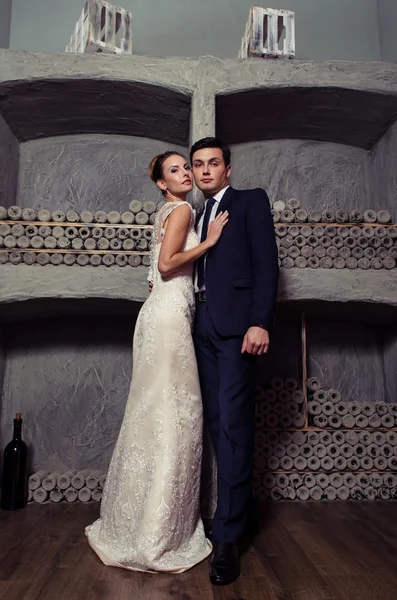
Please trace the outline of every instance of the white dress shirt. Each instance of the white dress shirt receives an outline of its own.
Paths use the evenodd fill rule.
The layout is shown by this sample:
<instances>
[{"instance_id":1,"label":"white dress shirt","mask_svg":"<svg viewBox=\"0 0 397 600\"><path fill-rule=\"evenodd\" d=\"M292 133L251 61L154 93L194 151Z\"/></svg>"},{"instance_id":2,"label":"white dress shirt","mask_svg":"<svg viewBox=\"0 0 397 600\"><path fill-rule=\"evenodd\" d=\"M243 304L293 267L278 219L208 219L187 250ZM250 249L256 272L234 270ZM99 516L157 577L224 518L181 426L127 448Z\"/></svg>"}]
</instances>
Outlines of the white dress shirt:
<instances>
[{"instance_id":1,"label":"white dress shirt","mask_svg":"<svg viewBox=\"0 0 397 600\"><path fill-rule=\"evenodd\" d=\"M219 207L219 205L223 196L226 191L230 186L227 186L221 190L214 196L211 196L214 198L215 202L211 212L209 221L208 225L210 225L214 220ZM199 220L197 227L197 233L200 241L202 229L204 216L207 203L206 201L204 206L204 210ZM199 291L197 283L198 274L197 273L197 269L195 269L194 278L194 291L196 292L205 290L205 286L204 284ZM206 256L205 259L206 262Z\"/></svg>"}]
</instances>

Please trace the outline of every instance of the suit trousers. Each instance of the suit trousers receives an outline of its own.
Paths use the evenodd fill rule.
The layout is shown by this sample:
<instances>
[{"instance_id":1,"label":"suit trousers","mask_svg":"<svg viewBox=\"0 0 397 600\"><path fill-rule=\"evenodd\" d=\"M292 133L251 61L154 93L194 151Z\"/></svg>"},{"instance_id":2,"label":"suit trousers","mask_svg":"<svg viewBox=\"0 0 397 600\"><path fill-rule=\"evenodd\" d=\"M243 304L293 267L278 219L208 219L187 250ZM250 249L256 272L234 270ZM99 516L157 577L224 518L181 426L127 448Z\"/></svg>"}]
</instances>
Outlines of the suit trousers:
<instances>
[{"instance_id":1,"label":"suit trousers","mask_svg":"<svg viewBox=\"0 0 397 600\"><path fill-rule=\"evenodd\" d=\"M197 302L194 332L194 339L203 400L204 418L209 429L217 457L218 479L218 502L212 525L212 536L214 541L236 543L244 532L247 516L247 509L252 496L252 486L254 419L253 385L254 379L254 356L241 352L243 336L224 337L219 335L212 322L208 308L208 302Z\"/></svg>"}]
</instances>

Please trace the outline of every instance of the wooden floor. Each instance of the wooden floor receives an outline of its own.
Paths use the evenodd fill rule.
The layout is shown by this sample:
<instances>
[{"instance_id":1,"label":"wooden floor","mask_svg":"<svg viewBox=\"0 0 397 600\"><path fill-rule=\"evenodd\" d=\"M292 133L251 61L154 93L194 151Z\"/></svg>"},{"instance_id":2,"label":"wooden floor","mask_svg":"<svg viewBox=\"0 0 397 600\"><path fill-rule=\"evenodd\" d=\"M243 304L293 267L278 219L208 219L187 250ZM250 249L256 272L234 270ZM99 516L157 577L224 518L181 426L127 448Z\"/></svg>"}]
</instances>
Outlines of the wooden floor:
<instances>
[{"instance_id":1,"label":"wooden floor","mask_svg":"<svg viewBox=\"0 0 397 600\"><path fill-rule=\"evenodd\" d=\"M99 505L31 505L16 513L0 512L0 600L11 600L222 600L397 600L397 503L365 502L338 503L274 504L266 506L260 531L242 558L242 576L234 584L222 588L212 587L209 582L206 562L181 575L147 575L103 566L88 546L84 534L84 527L98 517Z\"/></svg>"}]
</instances>

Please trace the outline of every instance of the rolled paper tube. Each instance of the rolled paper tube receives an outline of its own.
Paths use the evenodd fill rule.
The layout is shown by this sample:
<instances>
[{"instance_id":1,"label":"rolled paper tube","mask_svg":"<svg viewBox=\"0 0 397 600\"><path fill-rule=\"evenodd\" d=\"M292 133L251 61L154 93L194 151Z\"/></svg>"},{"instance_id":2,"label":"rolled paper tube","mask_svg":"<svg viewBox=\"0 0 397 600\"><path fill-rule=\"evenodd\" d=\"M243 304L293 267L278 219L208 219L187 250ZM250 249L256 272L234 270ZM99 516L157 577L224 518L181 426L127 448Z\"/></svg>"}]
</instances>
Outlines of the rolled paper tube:
<instances>
[{"instance_id":1,"label":"rolled paper tube","mask_svg":"<svg viewBox=\"0 0 397 600\"><path fill-rule=\"evenodd\" d=\"M84 240L84 245L85 249L89 250L93 250L97 247L95 239L91 238L88 238Z\"/></svg>"},{"instance_id":2,"label":"rolled paper tube","mask_svg":"<svg viewBox=\"0 0 397 600\"><path fill-rule=\"evenodd\" d=\"M307 443L308 443L312 446L318 445L320 441L319 434L316 432L308 432L307 437Z\"/></svg>"},{"instance_id":3,"label":"rolled paper tube","mask_svg":"<svg viewBox=\"0 0 397 600\"><path fill-rule=\"evenodd\" d=\"M387 459L383 456L379 456L374 459L374 467L378 470L382 471L386 469L387 469L388 464L387 463Z\"/></svg>"},{"instance_id":4,"label":"rolled paper tube","mask_svg":"<svg viewBox=\"0 0 397 600\"><path fill-rule=\"evenodd\" d=\"M107 221L111 224L116 224L120 223L121 219L121 214L117 211L110 211L107 216Z\"/></svg>"},{"instance_id":5,"label":"rolled paper tube","mask_svg":"<svg viewBox=\"0 0 397 600\"><path fill-rule=\"evenodd\" d=\"M338 249L333 245L332 245L328 248L327 249L326 254L328 258L334 259L338 257Z\"/></svg>"},{"instance_id":6,"label":"rolled paper tube","mask_svg":"<svg viewBox=\"0 0 397 600\"><path fill-rule=\"evenodd\" d=\"M103 228L99 227L93 227L91 230L91 236L96 240L100 239L103 235Z\"/></svg>"},{"instance_id":7,"label":"rolled paper tube","mask_svg":"<svg viewBox=\"0 0 397 600\"><path fill-rule=\"evenodd\" d=\"M62 491L57 488L50 491L50 501L54 503L58 503L62 501L63 499L63 495Z\"/></svg>"},{"instance_id":8,"label":"rolled paper tube","mask_svg":"<svg viewBox=\"0 0 397 600\"><path fill-rule=\"evenodd\" d=\"M372 486L365 488L364 493L365 499L368 500L372 501L376 499L377 497L377 491Z\"/></svg>"},{"instance_id":9,"label":"rolled paper tube","mask_svg":"<svg viewBox=\"0 0 397 600\"><path fill-rule=\"evenodd\" d=\"M375 458L379 456L380 454L380 448L377 444L373 443L374 444L370 444L367 448L367 455L373 458Z\"/></svg>"},{"instance_id":10,"label":"rolled paper tube","mask_svg":"<svg viewBox=\"0 0 397 600\"><path fill-rule=\"evenodd\" d=\"M134 214L136 214L142 211L142 203L138 200L131 200L129 204L129 210Z\"/></svg>"},{"instance_id":11,"label":"rolled paper tube","mask_svg":"<svg viewBox=\"0 0 397 600\"><path fill-rule=\"evenodd\" d=\"M321 473L315 475L316 479L316 483L320 488L324 490L329 484L329 477L327 474Z\"/></svg>"},{"instance_id":12,"label":"rolled paper tube","mask_svg":"<svg viewBox=\"0 0 397 600\"><path fill-rule=\"evenodd\" d=\"M315 471L319 469L320 469L321 464L320 459L316 456L310 456L307 461L308 468L311 470Z\"/></svg>"},{"instance_id":13,"label":"rolled paper tube","mask_svg":"<svg viewBox=\"0 0 397 600\"><path fill-rule=\"evenodd\" d=\"M364 257L358 260L358 264L357 265L359 269L368 270L370 267L370 262L368 258Z\"/></svg>"},{"instance_id":14,"label":"rolled paper tube","mask_svg":"<svg viewBox=\"0 0 397 600\"><path fill-rule=\"evenodd\" d=\"M361 467L362 468L366 471L369 471L373 469L374 465L373 459L372 458L368 456L365 456L360 459L360 463Z\"/></svg>"},{"instance_id":15,"label":"rolled paper tube","mask_svg":"<svg viewBox=\"0 0 397 600\"><path fill-rule=\"evenodd\" d=\"M354 453L353 446L348 443L346 443L341 446L341 455L345 458L347 459L351 457Z\"/></svg>"},{"instance_id":16,"label":"rolled paper tube","mask_svg":"<svg viewBox=\"0 0 397 600\"><path fill-rule=\"evenodd\" d=\"M346 473L342 475L343 480L343 484L349 489L353 489L356 486L357 482L357 478L355 474L353 473Z\"/></svg>"},{"instance_id":17,"label":"rolled paper tube","mask_svg":"<svg viewBox=\"0 0 397 600\"><path fill-rule=\"evenodd\" d=\"M134 223L135 219L135 218L134 214L130 211L126 211L121 214L121 222L124 224L130 224Z\"/></svg>"},{"instance_id":18,"label":"rolled paper tube","mask_svg":"<svg viewBox=\"0 0 397 600\"><path fill-rule=\"evenodd\" d=\"M329 478L330 484L337 489L343 486L344 484L343 476L341 474L337 473L334 473L329 476Z\"/></svg>"},{"instance_id":19,"label":"rolled paper tube","mask_svg":"<svg viewBox=\"0 0 397 600\"><path fill-rule=\"evenodd\" d=\"M29 476L28 481L28 488L33 491L39 488L41 485L42 480L49 474L49 471L45 470L41 470Z\"/></svg>"},{"instance_id":20,"label":"rolled paper tube","mask_svg":"<svg viewBox=\"0 0 397 600\"><path fill-rule=\"evenodd\" d=\"M396 446L397 444L397 433L395 432L388 432L385 434L386 442L392 446Z\"/></svg>"},{"instance_id":21,"label":"rolled paper tube","mask_svg":"<svg viewBox=\"0 0 397 600\"><path fill-rule=\"evenodd\" d=\"M304 401L304 395L303 391L299 390L294 390L292 393L292 400L298 404L302 404Z\"/></svg>"},{"instance_id":22,"label":"rolled paper tube","mask_svg":"<svg viewBox=\"0 0 397 600\"><path fill-rule=\"evenodd\" d=\"M383 265L382 260L378 257L373 257L370 262L371 264L371 268L377 270L381 269Z\"/></svg>"},{"instance_id":23,"label":"rolled paper tube","mask_svg":"<svg viewBox=\"0 0 397 600\"><path fill-rule=\"evenodd\" d=\"M1 206L0 207L0 220L5 220L7 217L7 209L5 207Z\"/></svg>"},{"instance_id":24,"label":"rolled paper tube","mask_svg":"<svg viewBox=\"0 0 397 600\"><path fill-rule=\"evenodd\" d=\"M112 266L115 262L115 258L113 254L105 254L102 259L103 264L108 267ZM139 255L137 258L141 259L140 258ZM129 258L130 260L130 257Z\"/></svg>"},{"instance_id":25,"label":"rolled paper tube","mask_svg":"<svg viewBox=\"0 0 397 600\"><path fill-rule=\"evenodd\" d=\"M334 465L334 462L332 458L328 456L325 456L325 457L321 459L321 466L325 471L329 471L333 469Z\"/></svg>"},{"instance_id":26,"label":"rolled paper tube","mask_svg":"<svg viewBox=\"0 0 397 600\"><path fill-rule=\"evenodd\" d=\"M362 414L368 417L374 414L375 412L375 404L373 403L366 402L362 404L361 410Z\"/></svg>"},{"instance_id":27,"label":"rolled paper tube","mask_svg":"<svg viewBox=\"0 0 397 600\"><path fill-rule=\"evenodd\" d=\"M393 447L387 443L380 447L381 455L387 458L390 458L393 454Z\"/></svg>"},{"instance_id":28,"label":"rolled paper tube","mask_svg":"<svg viewBox=\"0 0 397 600\"><path fill-rule=\"evenodd\" d=\"M295 458L297 458L300 454L300 446L296 445L298 444L291 443L286 447L286 451L287 455L294 459Z\"/></svg>"},{"instance_id":29,"label":"rolled paper tube","mask_svg":"<svg viewBox=\"0 0 397 600\"><path fill-rule=\"evenodd\" d=\"M106 223L107 221L107 213L104 211L99 210L94 213L94 222L101 223Z\"/></svg>"},{"instance_id":30,"label":"rolled paper tube","mask_svg":"<svg viewBox=\"0 0 397 600\"><path fill-rule=\"evenodd\" d=\"M336 490L336 494L339 499L342 500L347 500L349 497L349 493L350 495L349 489L345 486L341 486L340 488Z\"/></svg>"},{"instance_id":31,"label":"rolled paper tube","mask_svg":"<svg viewBox=\"0 0 397 600\"><path fill-rule=\"evenodd\" d=\"M90 211L82 211L80 215L80 220L84 223L92 223L94 220L94 214Z\"/></svg>"},{"instance_id":32,"label":"rolled paper tube","mask_svg":"<svg viewBox=\"0 0 397 600\"><path fill-rule=\"evenodd\" d=\"M24 253L23 254L23 260L25 264L29 265L33 265L36 261L36 254L33 252L26 252Z\"/></svg>"},{"instance_id":33,"label":"rolled paper tube","mask_svg":"<svg viewBox=\"0 0 397 600\"><path fill-rule=\"evenodd\" d=\"M149 220L149 219L148 215L144 212L140 212L135 215L135 220L138 225L144 225L148 224Z\"/></svg>"},{"instance_id":34,"label":"rolled paper tube","mask_svg":"<svg viewBox=\"0 0 397 600\"><path fill-rule=\"evenodd\" d=\"M85 479L88 473L85 469L84 471L80 471L75 474L72 478L71 481L71 485L74 489L79 490L83 488L85 484Z\"/></svg>"},{"instance_id":35,"label":"rolled paper tube","mask_svg":"<svg viewBox=\"0 0 397 600\"><path fill-rule=\"evenodd\" d=\"M308 220L309 222L316 223L321 222L321 214L320 212L315 210L311 210L310 212L309 210Z\"/></svg>"},{"instance_id":36,"label":"rolled paper tube","mask_svg":"<svg viewBox=\"0 0 397 600\"><path fill-rule=\"evenodd\" d=\"M375 409L376 413L380 416L385 416L383 415L387 414L388 410L387 404L383 402L377 402L375 405Z\"/></svg>"},{"instance_id":37,"label":"rolled paper tube","mask_svg":"<svg viewBox=\"0 0 397 600\"><path fill-rule=\"evenodd\" d=\"M351 257L350 257L346 259L346 265L345 265L347 269L355 269L358 267L358 263L357 258Z\"/></svg>"},{"instance_id":38,"label":"rolled paper tube","mask_svg":"<svg viewBox=\"0 0 397 600\"><path fill-rule=\"evenodd\" d=\"M309 489L301 485L296 491L297 498L301 501L306 501L309 499L310 495Z\"/></svg>"},{"instance_id":39,"label":"rolled paper tube","mask_svg":"<svg viewBox=\"0 0 397 600\"><path fill-rule=\"evenodd\" d=\"M89 228L82 226L84 227L80 227L78 231L79 232L79 236L84 240L90 237L91 233L91 231Z\"/></svg>"},{"instance_id":40,"label":"rolled paper tube","mask_svg":"<svg viewBox=\"0 0 397 600\"><path fill-rule=\"evenodd\" d=\"M281 213L275 210L271 210L271 213L273 220L274 223L279 223L281 219ZM152 218L152 215L151 216Z\"/></svg>"},{"instance_id":41,"label":"rolled paper tube","mask_svg":"<svg viewBox=\"0 0 397 600\"><path fill-rule=\"evenodd\" d=\"M321 459L325 457L327 454L327 446L321 443L318 444L313 448L315 456L316 456Z\"/></svg>"},{"instance_id":42,"label":"rolled paper tube","mask_svg":"<svg viewBox=\"0 0 397 600\"><path fill-rule=\"evenodd\" d=\"M271 501L277 501L282 500L283 497L281 488L275 487L269 491L269 497Z\"/></svg>"},{"instance_id":43,"label":"rolled paper tube","mask_svg":"<svg viewBox=\"0 0 397 600\"><path fill-rule=\"evenodd\" d=\"M22 216L22 209L18 206L12 206L7 209L7 215L9 219L14 220L21 220Z\"/></svg>"},{"instance_id":44,"label":"rolled paper tube","mask_svg":"<svg viewBox=\"0 0 397 600\"><path fill-rule=\"evenodd\" d=\"M388 270L394 269L396 266L396 260L390 256L383 259L383 267Z\"/></svg>"},{"instance_id":45,"label":"rolled paper tube","mask_svg":"<svg viewBox=\"0 0 397 600\"><path fill-rule=\"evenodd\" d=\"M313 256L317 257L321 259L326 257L326 250L321 244L313 249Z\"/></svg>"},{"instance_id":46,"label":"rolled paper tube","mask_svg":"<svg viewBox=\"0 0 397 600\"><path fill-rule=\"evenodd\" d=\"M364 490L361 488L357 486L350 491L350 498L353 500L363 500L365 497Z\"/></svg>"},{"instance_id":47,"label":"rolled paper tube","mask_svg":"<svg viewBox=\"0 0 397 600\"><path fill-rule=\"evenodd\" d=\"M298 428L303 427L305 423L305 418L303 414L299 413L293 416L293 425Z\"/></svg>"},{"instance_id":48,"label":"rolled paper tube","mask_svg":"<svg viewBox=\"0 0 397 600\"><path fill-rule=\"evenodd\" d=\"M293 443L299 446L303 445L305 443L306 439L305 433L301 431L297 431L292 434L292 439Z\"/></svg>"},{"instance_id":49,"label":"rolled paper tube","mask_svg":"<svg viewBox=\"0 0 397 600\"><path fill-rule=\"evenodd\" d=\"M300 227L299 227L296 225L292 225L288 227L288 235L293 236L291 237L295 238L300 235Z\"/></svg>"},{"instance_id":50,"label":"rolled paper tube","mask_svg":"<svg viewBox=\"0 0 397 600\"><path fill-rule=\"evenodd\" d=\"M99 266L102 262L102 256L97 254L90 256L90 264L95 267Z\"/></svg>"},{"instance_id":51,"label":"rolled paper tube","mask_svg":"<svg viewBox=\"0 0 397 600\"><path fill-rule=\"evenodd\" d=\"M281 489L282 489L286 488L289 484L289 480L288 475L284 474L277 474L275 475L276 483L276 487L278 487Z\"/></svg>"},{"instance_id":52,"label":"rolled paper tube","mask_svg":"<svg viewBox=\"0 0 397 600\"><path fill-rule=\"evenodd\" d=\"M309 216L308 212L303 209L299 208L295 213L295 221L300 222L304 222L308 221Z\"/></svg>"},{"instance_id":53,"label":"rolled paper tube","mask_svg":"<svg viewBox=\"0 0 397 600\"><path fill-rule=\"evenodd\" d=\"M22 254L18 251L13 251L9 253L9 262L14 265L20 264L22 261Z\"/></svg>"},{"instance_id":54,"label":"rolled paper tube","mask_svg":"<svg viewBox=\"0 0 397 600\"><path fill-rule=\"evenodd\" d=\"M321 389L321 384L320 380L316 377L310 377L307 381L307 387L309 391L314 392Z\"/></svg>"},{"instance_id":55,"label":"rolled paper tube","mask_svg":"<svg viewBox=\"0 0 397 600\"><path fill-rule=\"evenodd\" d=\"M309 225L305 225L301 227L301 235L307 239L312 236L313 228Z\"/></svg>"},{"instance_id":56,"label":"rolled paper tube","mask_svg":"<svg viewBox=\"0 0 397 600\"><path fill-rule=\"evenodd\" d=\"M78 491L78 498L80 502L86 503L90 501L91 499L92 491L86 487L84 487Z\"/></svg>"},{"instance_id":57,"label":"rolled paper tube","mask_svg":"<svg viewBox=\"0 0 397 600\"><path fill-rule=\"evenodd\" d=\"M58 210L56 210L52 212L52 220L55 222L63 222L66 220L66 216L64 212L65 211Z\"/></svg>"},{"instance_id":58,"label":"rolled paper tube","mask_svg":"<svg viewBox=\"0 0 397 600\"><path fill-rule=\"evenodd\" d=\"M332 433L332 443L340 445L343 445L346 441L346 437L344 433L340 431L335 431L337 432Z\"/></svg>"},{"instance_id":59,"label":"rolled paper tube","mask_svg":"<svg viewBox=\"0 0 397 600\"><path fill-rule=\"evenodd\" d=\"M336 222L335 221L335 213L332 213L334 212L328 210L324 210L322 213L322 218L323 222L328 223Z\"/></svg>"},{"instance_id":60,"label":"rolled paper tube","mask_svg":"<svg viewBox=\"0 0 397 600\"><path fill-rule=\"evenodd\" d=\"M48 492L41 487L40 487L33 491L33 501L40 504L44 502L48 499Z\"/></svg>"},{"instance_id":61,"label":"rolled paper tube","mask_svg":"<svg viewBox=\"0 0 397 600\"><path fill-rule=\"evenodd\" d=\"M50 263L50 256L49 254L45 252L42 252L37 255L36 260L39 265L44 266Z\"/></svg>"},{"instance_id":62,"label":"rolled paper tube","mask_svg":"<svg viewBox=\"0 0 397 600\"><path fill-rule=\"evenodd\" d=\"M375 489L379 489L383 484L383 475L379 473L374 473L370 474L370 483Z\"/></svg>"},{"instance_id":63,"label":"rolled paper tube","mask_svg":"<svg viewBox=\"0 0 397 600\"><path fill-rule=\"evenodd\" d=\"M108 250L110 245L109 241L107 238L103 237L97 241L97 248L100 250ZM134 244L135 243L131 240L128 240L132 243L130 244ZM72 245L74 241L78 241L77 240L73 240ZM133 249L133 246L130 248L128 249ZM129 248L124 248L127 249Z\"/></svg>"},{"instance_id":64,"label":"rolled paper tube","mask_svg":"<svg viewBox=\"0 0 397 600\"><path fill-rule=\"evenodd\" d=\"M334 487L330 486L324 490L324 500L332 501L336 499L337 495L336 489Z\"/></svg>"},{"instance_id":65,"label":"rolled paper tube","mask_svg":"<svg viewBox=\"0 0 397 600\"><path fill-rule=\"evenodd\" d=\"M295 500L296 496L296 492L292 486L287 486L287 487L283 489L283 498L286 500Z\"/></svg>"},{"instance_id":66,"label":"rolled paper tube","mask_svg":"<svg viewBox=\"0 0 397 600\"><path fill-rule=\"evenodd\" d=\"M390 222L391 220L391 215L389 211L387 210L381 210L377 212L377 222L380 223L385 224Z\"/></svg>"},{"instance_id":67,"label":"rolled paper tube","mask_svg":"<svg viewBox=\"0 0 397 600\"><path fill-rule=\"evenodd\" d=\"M89 262L89 256L86 254L79 254L77 257L77 264L80 266L86 266Z\"/></svg>"},{"instance_id":68,"label":"rolled paper tube","mask_svg":"<svg viewBox=\"0 0 397 600\"><path fill-rule=\"evenodd\" d=\"M355 418L355 422L357 427L361 428L365 428L368 427L368 418L364 415L361 414L356 417Z\"/></svg>"},{"instance_id":69,"label":"rolled paper tube","mask_svg":"<svg viewBox=\"0 0 397 600\"><path fill-rule=\"evenodd\" d=\"M63 258L62 254L58 253L54 253L50 255L50 260L51 264L58 266L58 265L62 264L64 259Z\"/></svg>"},{"instance_id":70,"label":"rolled paper tube","mask_svg":"<svg viewBox=\"0 0 397 600\"><path fill-rule=\"evenodd\" d=\"M273 209L281 213L283 211L286 209L286 205L284 201L280 200L276 200L273 204Z\"/></svg>"},{"instance_id":71,"label":"rolled paper tube","mask_svg":"<svg viewBox=\"0 0 397 600\"><path fill-rule=\"evenodd\" d=\"M339 223L347 223L349 219L349 215L347 211L342 210L338 210L336 213L335 218L336 222Z\"/></svg>"},{"instance_id":72,"label":"rolled paper tube","mask_svg":"<svg viewBox=\"0 0 397 600\"><path fill-rule=\"evenodd\" d=\"M72 266L76 261L76 255L72 254L66 254L64 257L64 261L65 265L70 266Z\"/></svg>"},{"instance_id":73,"label":"rolled paper tube","mask_svg":"<svg viewBox=\"0 0 397 600\"><path fill-rule=\"evenodd\" d=\"M367 223L373 223L377 222L377 215L376 211L369 209L371 210L368 210L364 211L364 221Z\"/></svg>"},{"instance_id":74,"label":"rolled paper tube","mask_svg":"<svg viewBox=\"0 0 397 600\"><path fill-rule=\"evenodd\" d=\"M287 456L283 456L280 460L280 465L283 470L288 471L292 470L293 468L293 459L289 456L285 455Z\"/></svg>"},{"instance_id":75,"label":"rolled paper tube","mask_svg":"<svg viewBox=\"0 0 397 600\"><path fill-rule=\"evenodd\" d=\"M333 260L328 256L326 256L320 259L320 268L329 269L331 269L333 266Z\"/></svg>"},{"instance_id":76,"label":"rolled paper tube","mask_svg":"<svg viewBox=\"0 0 397 600\"><path fill-rule=\"evenodd\" d=\"M324 415L317 415L319 416L315 416L313 420L315 426L319 428L324 428L328 426L328 418Z\"/></svg>"},{"instance_id":77,"label":"rolled paper tube","mask_svg":"<svg viewBox=\"0 0 397 600\"><path fill-rule=\"evenodd\" d=\"M334 443L333 443L328 446L327 447L327 454L333 458L334 459L339 456L341 452L340 450L340 446Z\"/></svg>"},{"instance_id":78,"label":"rolled paper tube","mask_svg":"<svg viewBox=\"0 0 397 600\"><path fill-rule=\"evenodd\" d=\"M81 219L80 218L77 212L73 210L68 210L66 213L66 218L67 222L77 222Z\"/></svg>"},{"instance_id":79,"label":"rolled paper tube","mask_svg":"<svg viewBox=\"0 0 397 600\"><path fill-rule=\"evenodd\" d=\"M60 473L56 472L52 472L47 475L47 476L43 478L41 485L45 490L49 492L55 488L57 484L57 479Z\"/></svg>"},{"instance_id":80,"label":"rolled paper tube","mask_svg":"<svg viewBox=\"0 0 397 600\"><path fill-rule=\"evenodd\" d=\"M385 486L383 486L379 488L379 498L382 500L389 500L391 496L391 494L390 489Z\"/></svg>"},{"instance_id":81,"label":"rolled paper tube","mask_svg":"<svg viewBox=\"0 0 397 600\"><path fill-rule=\"evenodd\" d=\"M78 493L76 489L74 487L70 487L64 491L64 497L67 502L71 503L76 501L78 497Z\"/></svg>"},{"instance_id":82,"label":"rolled paper tube","mask_svg":"<svg viewBox=\"0 0 397 600\"><path fill-rule=\"evenodd\" d=\"M303 456L299 456L294 459L294 466L297 470L302 471L307 468L307 461Z\"/></svg>"},{"instance_id":83,"label":"rolled paper tube","mask_svg":"<svg viewBox=\"0 0 397 600\"><path fill-rule=\"evenodd\" d=\"M335 468L341 471L345 470L347 467L347 459L342 456L339 456L334 459Z\"/></svg>"},{"instance_id":84,"label":"rolled paper tube","mask_svg":"<svg viewBox=\"0 0 397 600\"><path fill-rule=\"evenodd\" d=\"M58 475L57 482L57 487L61 490L66 490L71 484L71 479L76 473L76 471L67 471L69 472L62 473Z\"/></svg>"},{"instance_id":85,"label":"rolled paper tube","mask_svg":"<svg viewBox=\"0 0 397 600\"><path fill-rule=\"evenodd\" d=\"M97 488L97 489L92 490L92 494L91 497L94 502L100 502L102 498L103 493L101 489Z\"/></svg>"},{"instance_id":86,"label":"rolled paper tube","mask_svg":"<svg viewBox=\"0 0 397 600\"><path fill-rule=\"evenodd\" d=\"M278 469L279 469L280 463L279 459L275 456L274 455L268 458L267 465L270 470L275 471Z\"/></svg>"},{"instance_id":87,"label":"rolled paper tube","mask_svg":"<svg viewBox=\"0 0 397 600\"><path fill-rule=\"evenodd\" d=\"M322 406L322 408L320 405L320 410L322 410L323 414L327 415L325 416L330 416L334 414L335 412L335 407L339 405L333 405L332 401L326 401Z\"/></svg>"},{"instance_id":88,"label":"rolled paper tube","mask_svg":"<svg viewBox=\"0 0 397 600\"><path fill-rule=\"evenodd\" d=\"M289 475L289 477L290 485L295 489L302 485L303 480L302 475L301 475L298 473L293 473Z\"/></svg>"}]
</instances>

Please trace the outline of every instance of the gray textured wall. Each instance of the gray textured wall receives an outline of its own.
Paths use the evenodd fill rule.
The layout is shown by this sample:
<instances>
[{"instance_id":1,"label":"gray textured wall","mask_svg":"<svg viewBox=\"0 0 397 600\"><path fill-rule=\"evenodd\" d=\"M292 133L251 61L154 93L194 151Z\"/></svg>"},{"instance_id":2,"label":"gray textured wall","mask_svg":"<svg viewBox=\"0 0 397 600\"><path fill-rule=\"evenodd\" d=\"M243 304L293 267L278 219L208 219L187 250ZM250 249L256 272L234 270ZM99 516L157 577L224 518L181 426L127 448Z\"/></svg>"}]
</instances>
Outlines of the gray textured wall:
<instances>
[{"instance_id":1,"label":"gray textured wall","mask_svg":"<svg viewBox=\"0 0 397 600\"><path fill-rule=\"evenodd\" d=\"M392 213L394 221L397 221L397 165L396 161L397 145L397 123L394 123L374 148L372 152L372 157L373 203L383 208L388 208Z\"/></svg>"},{"instance_id":2,"label":"gray textured wall","mask_svg":"<svg viewBox=\"0 0 397 600\"><path fill-rule=\"evenodd\" d=\"M193 56L212 55L224 58L237 56L238 50L248 16L251 0L201 0L197 2L150 0L122 0L121 5L133 13L133 53L157 56ZM272 0L271 7L296 11L297 58L320 60L380 60L378 29L377 0L306 0ZM63 52L84 4L84 0L35 0L13 0L13 14L11 32L11 49L19 49Z\"/></svg>"},{"instance_id":3,"label":"gray textured wall","mask_svg":"<svg viewBox=\"0 0 397 600\"><path fill-rule=\"evenodd\" d=\"M378 12L379 28L380 48L381 60L384 61L397 62L397 38L396 34L397 12L397 4L395 0L378 0Z\"/></svg>"},{"instance_id":4,"label":"gray textured wall","mask_svg":"<svg viewBox=\"0 0 397 600\"><path fill-rule=\"evenodd\" d=\"M370 196L371 168L370 154L364 150L338 144L309 141L291 140L275 140L264 142L241 144L232 147L232 179L235 186L243 188L264 187L272 200L286 200L292 197L298 198L303 208L345 208L370 207L376 200Z\"/></svg>"},{"instance_id":5,"label":"gray textured wall","mask_svg":"<svg viewBox=\"0 0 397 600\"><path fill-rule=\"evenodd\" d=\"M0 205L8 207L14 204L16 196L19 160L19 147L18 142L1 115L0 116Z\"/></svg>"},{"instance_id":6,"label":"gray textured wall","mask_svg":"<svg viewBox=\"0 0 397 600\"><path fill-rule=\"evenodd\" d=\"M341 391L343 401L376 402L385 400L385 387L383 353L383 341L381 329L378 325L368 325L364 323L330 322L309 321L307 327L308 359L308 375L320 378L324 387L329 388L335 388Z\"/></svg>"},{"instance_id":7,"label":"gray textured wall","mask_svg":"<svg viewBox=\"0 0 397 600\"><path fill-rule=\"evenodd\" d=\"M11 25L12 0L0 0L0 48L9 48Z\"/></svg>"},{"instance_id":8,"label":"gray textured wall","mask_svg":"<svg viewBox=\"0 0 397 600\"><path fill-rule=\"evenodd\" d=\"M132 338L137 310L138 305L131 312L130 318L106 317L66 317L55 319L39 319L11 324L5 326L5 345L7 350L3 398L1 409L1 447L8 438L14 412L20 411L24 419L24 437L31 449L31 466L33 470L41 468L60 469L88 467L103 468L107 466L120 426L128 393L131 374L132 356Z\"/></svg>"},{"instance_id":9,"label":"gray textured wall","mask_svg":"<svg viewBox=\"0 0 397 600\"><path fill-rule=\"evenodd\" d=\"M160 141L137 137L106 135L81 135L40 139L20 144L20 169L17 201L19 205L33 207L38 209L43 207L82 210L127 210L130 200L136 198L142 200L150 199L157 201L161 198L161 193L148 177L147 168L153 156L174 146ZM176 146L175 149L187 155L186 149Z\"/></svg>"}]
</instances>

